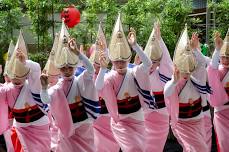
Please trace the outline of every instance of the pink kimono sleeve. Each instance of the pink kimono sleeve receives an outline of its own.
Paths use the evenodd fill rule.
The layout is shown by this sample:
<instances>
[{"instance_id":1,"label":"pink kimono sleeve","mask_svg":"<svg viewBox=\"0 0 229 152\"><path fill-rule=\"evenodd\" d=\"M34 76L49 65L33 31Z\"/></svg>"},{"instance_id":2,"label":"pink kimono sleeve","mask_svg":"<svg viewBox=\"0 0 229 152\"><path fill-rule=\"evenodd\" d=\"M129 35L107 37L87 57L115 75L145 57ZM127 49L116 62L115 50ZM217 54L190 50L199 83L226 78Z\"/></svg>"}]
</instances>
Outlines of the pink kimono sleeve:
<instances>
[{"instance_id":1,"label":"pink kimono sleeve","mask_svg":"<svg viewBox=\"0 0 229 152\"><path fill-rule=\"evenodd\" d=\"M6 95L6 88L4 86L0 86L0 135L3 134L4 131L8 129L9 125L8 114L8 105Z\"/></svg>"},{"instance_id":2,"label":"pink kimono sleeve","mask_svg":"<svg viewBox=\"0 0 229 152\"><path fill-rule=\"evenodd\" d=\"M212 90L212 94L209 95L209 103L212 105L210 106L216 107L221 106L227 102L229 101L228 96L220 79L220 75L218 69L214 69L210 64L207 69L208 75L209 85L211 86Z\"/></svg>"},{"instance_id":3,"label":"pink kimono sleeve","mask_svg":"<svg viewBox=\"0 0 229 152\"><path fill-rule=\"evenodd\" d=\"M105 76L104 85L103 87L100 91L99 89L99 94L105 99L106 105L108 109L109 113L114 120L116 122L117 122L119 118L118 119L118 115L117 98L112 84L112 80L110 78L106 78Z\"/></svg>"},{"instance_id":4,"label":"pink kimono sleeve","mask_svg":"<svg viewBox=\"0 0 229 152\"><path fill-rule=\"evenodd\" d=\"M69 109L68 102L66 99L66 97L62 89L59 88L55 90L51 96L51 98L52 102L50 102L51 112L57 125L60 129L62 133L65 137L70 137L73 133L73 122L71 117L71 113ZM49 88L52 89L54 88Z\"/></svg>"},{"instance_id":5,"label":"pink kimono sleeve","mask_svg":"<svg viewBox=\"0 0 229 152\"><path fill-rule=\"evenodd\" d=\"M160 41L160 47L162 48L163 52L162 57L160 62L159 71L160 74L164 76L161 77L164 78L166 81L166 78L168 82L169 78L170 80L173 73L173 63L168 50L162 38Z\"/></svg>"},{"instance_id":6,"label":"pink kimono sleeve","mask_svg":"<svg viewBox=\"0 0 229 152\"><path fill-rule=\"evenodd\" d=\"M172 84L172 81L168 81L165 86L164 91L165 99L165 103L171 118L171 122L174 127L177 122L178 120L179 108L179 99L177 86L175 86L176 85ZM170 85L174 85L173 87L174 87L172 93L168 95L167 90L168 87L169 89L169 85Z\"/></svg>"}]
</instances>

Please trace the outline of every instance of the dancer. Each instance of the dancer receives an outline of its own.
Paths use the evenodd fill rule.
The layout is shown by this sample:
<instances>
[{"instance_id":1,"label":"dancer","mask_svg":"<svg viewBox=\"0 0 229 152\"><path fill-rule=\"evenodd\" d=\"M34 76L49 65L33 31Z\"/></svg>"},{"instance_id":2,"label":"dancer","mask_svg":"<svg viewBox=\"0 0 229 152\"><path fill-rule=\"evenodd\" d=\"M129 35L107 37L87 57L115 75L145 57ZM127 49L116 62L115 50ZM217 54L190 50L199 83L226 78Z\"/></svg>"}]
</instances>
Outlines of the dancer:
<instances>
[{"instance_id":1,"label":"dancer","mask_svg":"<svg viewBox=\"0 0 229 152\"><path fill-rule=\"evenodd\" d=\"M46 115L45 109L45 105L40 102L40 98L39 94L41 89L40 81L39 79L41 70L39 64L27 59L27 50L21 31L14 51L7 67L7 73L12 82L11 84L0 87L1 103L4 102L7 104L7 110L9 105L12 112L14 119L11 135L12 142L14 147L14 151L24 151L28 152L32 151L37 152L46 152L50 150L49 118ZM5 117L7 121L3 122L1 120L0 130L2 130L4 126L8 126L8 111L5 111L5 113L0 113Z\"/></svg>"},{"instance_id":2,"label":"dancer","mask_svg":"<svg viewBox=\"0 0 229 152\"><path fill-rule=\"evenodd\" d=\"M174 58L174 64L175 64L173 77L170 81L166 83L164 90L165 100L171 116L171 126L174 134L178 141L182 145L184 152L207 152L208 148L205 139L206 136L204 128L204 124L202 108L206 105L206 93L210 92L210 90L206 83L208 77L202 73L206 73L205 59L201 53L197 50L198 44L198 36L195 34L192 35L191 43L189 40L188 35L187 26L186 26L178 42L175 53Z\"/></svg>"},{"instance_id":3,"label":"dancer","mask_svg":"<svg viewBox=\"0 0 229 152\"><path fill-rule=\"evenodd\" d=\"M229 126L228 121L229 123L229 118L228 114L229 112L229 108L228 103L229 105L228 88L228 80L229 76L228 72L229 62L229 29L228 31L224 40L224 41L220 38L220 34L216 32L215 39L215 47L216 47L212 57L212 60L208 68L208 71L209 83L212 88L213 92L214 93L210 94L209 101L210 105L214 107L214 119L213 117L214 126L219 146L218 148L220 152L226 152L229 150L228 146L229 142L228 140L226 140L229 136L228 130Z\"/></svg>"},{"instance_id":4,"label":"dancer","mask_svg":"<svg viewBox=\"0 0 229 152\"><path fill-rule=\"evenodd\" d=\"M95 96L95 88L93 91L92 87L94 83L92 79L94 72L93 67L89 61L84 55L80 53L77 47L74 39L71 39L63 21L62 26L55 61L55 65L60 71L62 77L57 84L47 90L48 84L48 79L47 75L42 74L41 78L42 88L41 95L42 101L46 103L50 103L51 114L53 115L56 124L60 129L60 140L57 146L57 151L66 152L73 152L76 150L80 152L84 152L85 151L90 152L94 151L94 142L92 126L93 119L96 118L96 113L100 110L98 102L92 100L91 96ZM86 69L77 79L74 75L74 70L77 64L79 59L83 61Z\"/></svg>"},{"instance_id":5,"label":"dancer","mask_svg":"<svg viewBox=\"0 0 229 152\"><path fill-rule=\"evenodd\" d=\"M136 38L135 33L132 29L129 35L129 42L132 47L137 53L141 59L143 63L140 65L132 69L127 68L128 63L131 57L131 51L128 44L124 34L119 13L119 15L114 28L110 44L108 54L113 66L113 68L110 72L106 74L106 70L107 65L104 57L101 53L100 60L100 64L101 68L97 77L96 82L96 87L106 103L107 108L111 117L111 128L114 136L120 147L122 151L129 152L137 151L139 152L144 151L144 134L145 136L144 119L143 111L140 104L144 102L141 96L137 89L143 88L150 87L142 85L149 85L139 81L144 81L140 76L147 75L152 63L147 57L141 49L136 42Z\"/></svg>"}]
</instances>

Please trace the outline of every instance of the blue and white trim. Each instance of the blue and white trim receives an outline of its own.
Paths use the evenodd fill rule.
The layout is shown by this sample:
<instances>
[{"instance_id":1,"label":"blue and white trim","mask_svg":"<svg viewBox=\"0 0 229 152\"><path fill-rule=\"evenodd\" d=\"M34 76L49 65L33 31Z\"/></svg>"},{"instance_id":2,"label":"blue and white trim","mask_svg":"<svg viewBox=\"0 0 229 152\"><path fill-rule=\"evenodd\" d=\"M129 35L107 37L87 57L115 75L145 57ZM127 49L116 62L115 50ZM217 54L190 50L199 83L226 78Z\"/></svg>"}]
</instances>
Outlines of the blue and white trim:
<instances>
[{"instance_id":1,"label":"blue and white trim","mask_svg":"<svg viewBox=\"0 0 229 152\"><path fill-rule=\"evenodd\" d=\"M101 111L101 107L99 103L99 101L95 101L82 97L84 106L85 106L86 111L92 118L96 119L100 113Z\"/></svg>"},{"instance_id":2,"label":"blue and white trim","mask_svg":"<svg viewBox=\"0 0 229 152\"><path fill-rule=\"evenodd\" d=\"M137 87L138 92L139 92L144 99L144 102L149 105L149 108L152 109L156 109L157 107L154 97L151 95L150 91L142 89L141 88L138 83L135 77L134 80L134 81Z\"/></svg>"},{"instance_id":3,"label":"blue and white trim","mask_svg":"<svg viewBox=\"0 0 229 152\"><path fill-rule=\"evenodd\" d=\"M199 92L199 93L204 94L208 94L206 93L212 94L212 92L211 88L208 83L208 81L205 86L200 85L195 82L192 80L191 79L192 84L196 87Z\"/></svg>"},{"instance_id":4,"label":"blue and white trim","mask_svg":"<svg viewBox=\"0 0 229 152\"><path fill-rule=\"evenodd\" d=\"M75 75L76 77L80 75L82 72L83 74L83 71L87 70L83 67L77 67L75 71Z\"/></svg>"},{"instance_id":5,"label":"blue and white trim","mask_svg":"<svg viewBox=\"0 0 229 152\"><path fill-rule=\"evenodd\" d=\"M128 66L128 68L133 68L137 65L135 64L129 63Z\"/></svg>"},{"instance_id":6,"label":"blue and white trim","mask_svg":"<svg viewBox=\"0 0 229 152\"><path fill-rule=\"evenodd\" d=\"M160 80L165 83L166 83L172 79L168 77L167 77L164 75L160 73L159 74Z\"/></svg>"},{"instance_id":7,"label":"blue and white trim","mask_svg":"<svg viewBox=\"0 0 229 152\"><path fill-rule=\"evenodd\" d=\"M48 105L43 103L41 100L40 94L36 94L31 92L33 98L35 102L46 115L47 115L47 114L49 110Z\"/></svg>"}]
</instances>

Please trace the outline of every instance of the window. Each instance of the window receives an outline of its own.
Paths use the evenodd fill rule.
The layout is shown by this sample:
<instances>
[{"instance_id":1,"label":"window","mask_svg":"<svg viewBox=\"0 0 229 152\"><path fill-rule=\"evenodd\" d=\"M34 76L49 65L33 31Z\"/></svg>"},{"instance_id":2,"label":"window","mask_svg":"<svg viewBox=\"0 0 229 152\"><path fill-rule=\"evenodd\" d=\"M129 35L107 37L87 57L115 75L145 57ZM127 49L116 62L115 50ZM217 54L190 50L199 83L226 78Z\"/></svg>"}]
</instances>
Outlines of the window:
<instances>
[{"instance_id":1,"label":"window","mask_svg":"<svg viewBox=\"0 0 229 152\"><path fill-rule=\"evenodd\" d=\"M193 0L193 8L195 9L199 9L206 8L207 4L207 0Z\"/></svg>"}]
</instances>

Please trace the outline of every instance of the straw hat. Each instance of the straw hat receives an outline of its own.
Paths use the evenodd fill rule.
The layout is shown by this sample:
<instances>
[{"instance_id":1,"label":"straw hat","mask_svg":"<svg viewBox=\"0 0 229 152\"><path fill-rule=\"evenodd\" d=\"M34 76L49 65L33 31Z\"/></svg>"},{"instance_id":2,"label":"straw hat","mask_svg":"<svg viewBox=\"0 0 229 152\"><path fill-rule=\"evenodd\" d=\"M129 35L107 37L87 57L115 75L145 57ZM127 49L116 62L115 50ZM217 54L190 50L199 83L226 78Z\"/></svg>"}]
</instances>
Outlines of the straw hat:
<instances>
[{"instance_id":1,"label":"straw hat","mask_svg":"<svg viewBox=\"0 0 229 152\"><path fill-rule=\"evenodd\" d=\"M17 78L17 79L21 79L25 78L28 74L30 70L29 68L25 66L25 63L23 63L16 57L17 49L20 49L25 56L26 61L28 59L27 50L23 35L22 31L21 30L15 47L15 48L11 57L7 66L7 72L8 76L12 79Z\"/></svg>"},{"instance_id":2,"label":"straw hat","mask_svg":"<svg viewBox=\"0 0 229 152\"><path fill-rule=\"evenodd\" d=\"M131 50L128 43L123 30L121 21L120 14L119 14L116 22L114 27L111 39L109 47L109 59L112 61L116 61L121 60L126 61L130 59L131 57Z\"/></svg>"},{"instance_id":3,"label":"straw hat","mask_svg":"<svg viewBox=\"0 0 229 152\"><path fill-rule=\"evenodd\" d=\"M223 45L220 51L220 56L224 56L229 57L229 28L225 37Z\"/></svg>"},{"instance_id":4,"label":"straw hat","mask_svg":"<svg viewBox=\"0 0 229 152\"><path fill-rule=\"evenodd\" d=\"M154 27L149 38L146 46L144 50L146 54L150 59L154 61L158 61L160 60L162 56L162 52L163 52L159 44L159 42L156 38L155 32L155 28Z\"/></svg>"},{"instance_id":5,"label":"straw hat","mask_svg":"<svg viewBox=\"0 0 229 152\"><path fill-rule=\"evenodd\" d=\"M8 75L7 72L7 67L9 63L11 57L15 48L15 44L14 46L12 39L11 41L8 49L7 56L7 58L5 64L4 71L3 75L6 76L4 75Z\"/></svg>"},{"instance_id":6,"label":"straw hat","mask_svg":"<svg viewBox=\"0 0 229 152\"><path fill-rule=\"evenodd\" d=\"M187 26L186 24L185 28L182 33L176 47L174 56L173 61L177 67L180 72L183 73L190 73L194 71L197 65L197 62L192 51L190 47L190 41L188 35Z\"/></svg>"},{"instance_id":7,"label":"straw hat","mask_svg":"<svg viewBox=\"0 0 229 152\"><path fill-rule=\"evenodd\" d=\"M58 42L57 50L54 62L56 67L58 68L58 69L66 66L75 67L76 67L77 64L79 60L77 55L73 52L70 49L68 45L68 41L70 40L70 36L68 32L64 23L64 21L62 21L62 26Z\"/></svg>"},{"instance_id":8,"label":"straw hat","mask_svg":"<svg viewBox=\"0 0 229 152\"><path fill-rule=\"evenodd\" d=\"M57 69L54 63L55 56L57 51L57 47L59 38L59 34L58 32L55 36L55 37L52 49L49 55L49 57L46 64L44 69L49 76L56 76L60 75L60 73L59 69Z\"/></svg>"}]
</instances>

